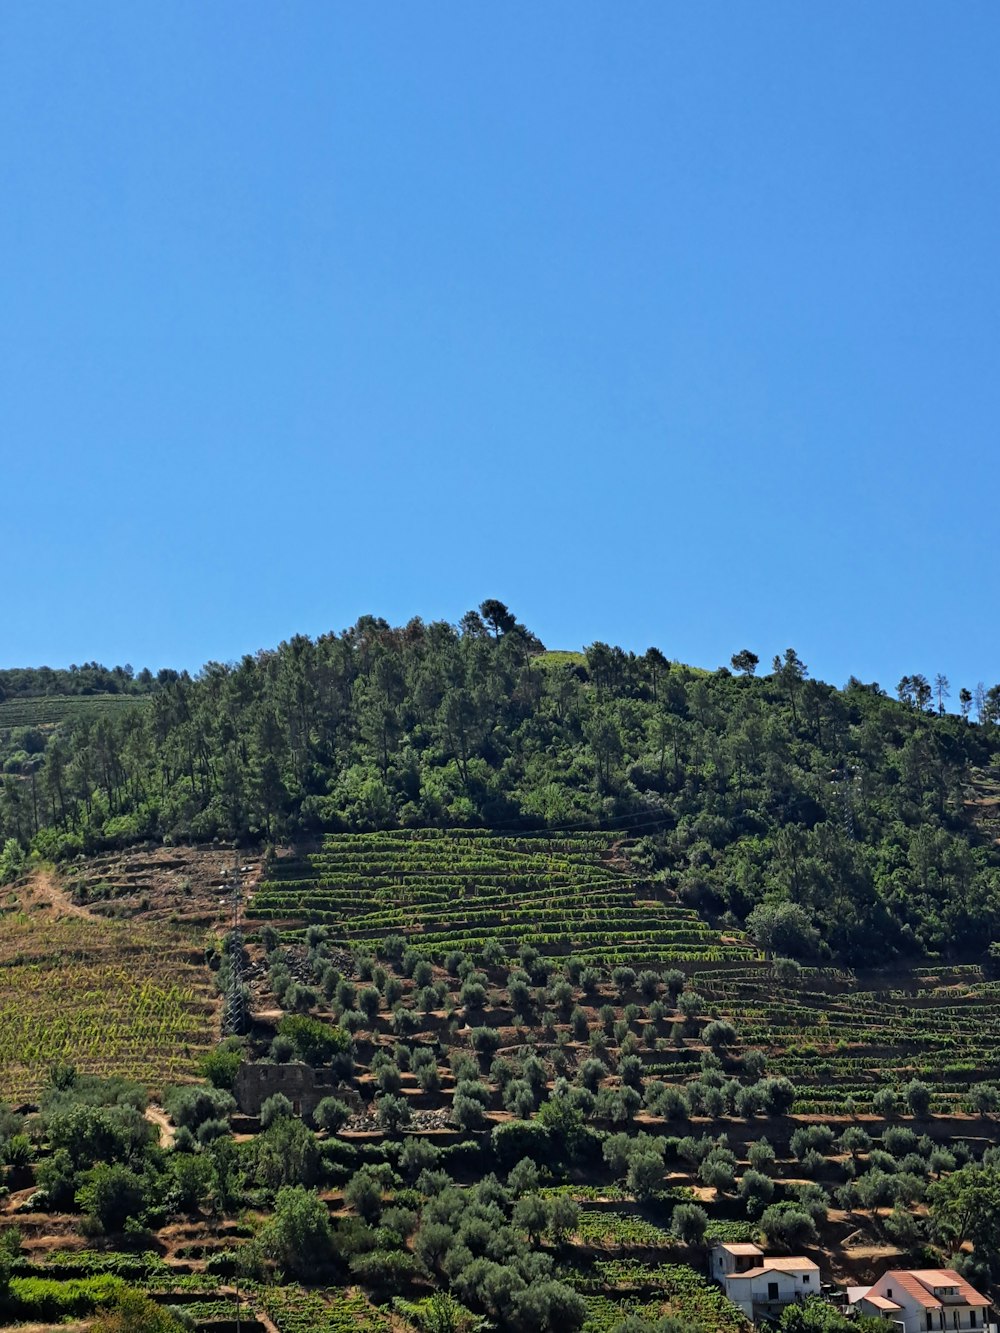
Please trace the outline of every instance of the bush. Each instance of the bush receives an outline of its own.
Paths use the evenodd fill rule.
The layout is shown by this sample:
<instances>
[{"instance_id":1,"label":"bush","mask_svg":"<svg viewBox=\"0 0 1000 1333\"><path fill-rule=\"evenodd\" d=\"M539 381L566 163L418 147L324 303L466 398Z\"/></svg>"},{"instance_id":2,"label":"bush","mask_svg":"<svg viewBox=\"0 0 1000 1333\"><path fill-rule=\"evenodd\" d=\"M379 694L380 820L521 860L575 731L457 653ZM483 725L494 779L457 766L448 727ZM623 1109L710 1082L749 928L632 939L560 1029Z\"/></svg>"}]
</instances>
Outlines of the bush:
<instances>
[{"instance_id":1,"label":"bush","mask_svg":"<svg viewBox=\"0 0 1000 1333\"><path fill-rule=\"evenodd\" d=\"M272 1095L263 1102L260 1113L260 1123L262 1129L268 1129L278 1119L282 1117L291 1117L293 1113L293 1106L290 1100L283 1094L279 1092Z\"/></svg>"},{"instance_id":2,"label":"bush","mask_svg":"<svg viewBox=\"0 0 1000 1333\"><path fill-rule=\"evenodd\" d=\"M314 1119L317 1125L329 1133L334 1134L340 1130L350 1117L350 1108L342 1101L331 1096L322 1099L315 1108Z\"/></svg>"},{"instance_id":3,"label":"bush","mask_svg":"<svg viewBox=\"0 0 1000 1333\"><path fill-rule=\"evenodd\" d=\"M391 1134L396 1134L400 1129L409 1124L412 1118L412 1113L409 1103L405 1098L390 1093L386 1093L377 1097L375 1102L377 1119L380 1126Z\"/></svg>"},{"instance_id":4,"label":"bush","mask_svg":"<svg viewBox=\"0 0 1000 1333\"><path fill-rule=\"evenodd\" d=\"M337 1055L348 1053L352 1050L353 1044L347 1032L326 1022L300 1014L284 1016L279 1025L279 1034L290 1039L299 1059L313 1066L319 1066L331 1063ZM342 987L338 987L338 1002ZM350 987L353 997L354 988Z\"/></svg>"},{"instance_id":5,"label":"bush","mask_svg":"<svg viewBox=\"0 0 1000 1333\"><path fill-rule=\"evenodd\" d=\"M233 1089L239 1068L243 1061L243 1051L242 1044L238 1038L227 1038L214 1049L204 1054L200 1062L200 1072L215 1088L229 1091Z\"/></svg>"},{"instance_id":6,"label":"bush","mask_svg":"<svg viewBox=\"0 0 1000 1333\"><path fill-rule=\"evenodd\" d=\"M417 1259L405 1250L376 1250L355 1255L348 1261L351 1272L355 1278L379 1292L389 1292L409 1284L417 1274Z\"/></svg>"},{"instance_id":7,"label":"bush","mask_svg":"<svg viewBox=\"0 0 1000 1333\"><path fill-rule=\"evenodd\" d=\"M236 1103L231 1093L217 1086L187 1085L168 1088L164 1094L163 1103L168 1114L176 1126L184 1126L194 1131L206 1120L227 1119L236 1110Z\"/></svg>"}]
</instances>

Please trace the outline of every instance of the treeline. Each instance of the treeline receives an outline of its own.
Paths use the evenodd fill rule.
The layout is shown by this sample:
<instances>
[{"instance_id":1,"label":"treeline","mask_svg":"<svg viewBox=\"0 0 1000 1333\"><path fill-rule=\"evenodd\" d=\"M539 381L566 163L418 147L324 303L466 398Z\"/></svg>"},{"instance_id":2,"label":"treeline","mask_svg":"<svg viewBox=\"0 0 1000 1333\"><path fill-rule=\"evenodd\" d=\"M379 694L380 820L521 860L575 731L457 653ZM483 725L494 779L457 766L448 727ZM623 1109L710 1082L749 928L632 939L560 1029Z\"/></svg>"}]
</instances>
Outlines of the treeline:
<instances>
[{"instance_id":1,"label":"treeline","mask_svg":"<svg viewBox=\"0 0 1000 1333\"><path fill-rule=\"evenodd\" d=\"M136 673L130 663L109 668L96 661L57 669L45 666L37 668L16 668L0 670L0 702L6 699L57 696L86 696L98 694L147 694L180 677L180 673L166 667L155 674L147 667Z\"/></svg>"},{"instance_id":2,"label":"treeline","mask_svg":"<svg viewBox=\"0 0 1000 1333\"><path fill-rule=\"evenodd\" d=\"M640 656L597 642L583 654L552 654L500 604L489 602L454 625L414 620L402 628L368 616L341 634L299 637L232 665L209 663L197 677L164 680L142 707L79 722L55 734L30 774L6 779L0 801L0 840L8 870L24 849L62 856L145 840L274 840L334 830L476 825L507 831L588 826L613 828L640 841L634 855L656 885L723 923L742 923L758 903L789 902L802 908L782 918L798 953L865 964L898 955L981 951L1000 926L1000 859L966 805L970 770L995 763L1000 728L891 699L878 687L852 679L842 691L812 679L793 649L786 651L763 677L751 652L736 653L733 668L709 673L671 662L655 647Z\"/></svg>"}]
</instances>

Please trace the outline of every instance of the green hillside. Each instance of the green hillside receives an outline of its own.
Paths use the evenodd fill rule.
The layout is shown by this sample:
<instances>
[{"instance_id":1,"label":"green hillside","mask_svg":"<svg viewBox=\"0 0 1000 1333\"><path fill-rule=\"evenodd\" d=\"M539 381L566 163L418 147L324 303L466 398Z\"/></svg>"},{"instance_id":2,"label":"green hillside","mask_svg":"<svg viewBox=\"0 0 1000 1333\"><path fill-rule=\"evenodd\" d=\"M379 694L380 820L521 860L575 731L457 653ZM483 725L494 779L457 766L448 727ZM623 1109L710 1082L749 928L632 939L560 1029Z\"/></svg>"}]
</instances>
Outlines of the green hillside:
<instances>
[{"instance_id":1,"label":"green hillside","mask_svg":"<svg viewBox=\"0 0 1000 1333\"><path fill-rule=\"evenodd\" d=\"M976 959L1000 930L1000 860L995 842L993 781L1000 739L993 689L982 696L974 722L963 691L962 717L937 710L924 677L905 676L895 697L853 678L842 690L813 679L792 648L777 656L766 675L745 649L715 672L691 669L652 648L640 656L596 641L583 654L551 653L502 604L489 602L455 626L414 620L400 629L368 616L341 634L298 638L229 666L212 663L195 679L162 672L140 710L117 701L7 700L12 716L52 717L35 759L8 776L0 800L0 838L8 839L7 866L32 849L54 859L146 841L294 841L330 833L465 827L521 834L599 831L630 839L631 856L657 894L720 931L752 932L758 943L809 963L869 966L894 958Z\"/></svg>"}]
</instances>

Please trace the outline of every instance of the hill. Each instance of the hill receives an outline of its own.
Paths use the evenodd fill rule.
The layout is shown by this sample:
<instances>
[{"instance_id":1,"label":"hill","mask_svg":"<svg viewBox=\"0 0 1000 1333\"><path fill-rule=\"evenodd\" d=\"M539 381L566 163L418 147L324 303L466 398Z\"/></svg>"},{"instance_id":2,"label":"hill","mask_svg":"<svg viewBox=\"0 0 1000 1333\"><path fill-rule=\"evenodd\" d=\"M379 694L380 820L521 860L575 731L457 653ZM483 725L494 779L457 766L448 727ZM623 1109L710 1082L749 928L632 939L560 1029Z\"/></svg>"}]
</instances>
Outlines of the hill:
<instances>
[{"instance_id":1,"label":"hill","mask_svg":"<svg viewBox=\"0 0 1000 1333\"><path fill-rule=\"evenodd\" d=\"M104 707L100 715L67 716L49 733L38 723L33 761L6 775L0 800L0 832L8 874L29 851L58 860L150 840L170 844L219 838L264 843L344 831L463 827L509 832L603 830L632 838L632 858L660 889L719 929L753 929L759 942L809 961L865 966L894 957L974 959L1000 927L1000 859L995 840L995 772L1000 733L984 703L980 721L931 711L923 677L904 677L898 700L853 678L843 690L814 680L791 648L761 677L751 653L735 653L732 667L709 673L674 662L653 647L640 657L596 641L582 654L550 653L501 603L487 602L456 626L415 620L398 629L369 616L341 634L296 638L233 665L208 664L196 679L161 671L140 708ZM49 699L30 707L64 709L67 702Z\"/></svg>"}]
</instances>

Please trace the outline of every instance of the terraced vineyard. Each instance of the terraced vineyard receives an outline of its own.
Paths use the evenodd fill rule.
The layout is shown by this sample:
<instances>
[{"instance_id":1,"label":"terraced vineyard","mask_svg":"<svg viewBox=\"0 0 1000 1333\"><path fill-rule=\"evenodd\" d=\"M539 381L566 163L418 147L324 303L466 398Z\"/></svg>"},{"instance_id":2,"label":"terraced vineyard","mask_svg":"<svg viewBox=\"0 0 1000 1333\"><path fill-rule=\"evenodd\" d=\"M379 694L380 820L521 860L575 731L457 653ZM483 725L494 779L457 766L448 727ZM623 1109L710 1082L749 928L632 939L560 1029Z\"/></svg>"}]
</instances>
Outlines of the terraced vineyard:
<instances>
[{"instance_id":1,"label":"terraced vineyard","mask_svg":"<svg viewBox=\"0 0 1000 1333\"><path fill-rule=\"evenodd\" d=\"M144 706L149 696L129 694L96 694L92 695L61 695L18 697L0 701L0 731L18 727L32 727L49 728L84 717L92 719L105 715L119 716L124 709Z\"/></svg>"},{"instance_id":2,"label":"terraced vineyard","mask_svg":"<svg viewBox=\"0 0 1000 1333\"><path fill-rule=\"evenodd\" d=\"M938 1112L961 1111L971 1085L1000 1081L1000 982L989 980L978 966L918 967L900 979L896 988L884 977L873 980L834 970L803 969L799 982L781 985L765 963L748 963L733 969L705 969L693 977L698 990L736 1025L742 1045L762 1047L770 1053L769 1065L787 1075L798 1089L795 1111L843 1114L849 1098L865 1110L875 1092L887 1082L904 1083L915 1077L931 1085Z\"/></svg>"},{"instance_id":3,"label":"terraced vineyard","mask_svg":"<svg viewBox=\"0 0 1000 1333\"><path fill-rule=\"evenodd\" d=\"M293 1287L258 1288L255 1298L282 1333L388 1333L391 1327L389 1320L377 1310L358 1292L331 1290L321 1293Z\"/></svg>"},{"instance_id":4,"label":"terraced vineyard","mask_svg":"<svg viewBox=\"0 0 1000 1333\"><path fill-rule=\"evenodd\" d=\"M552 956L572 952L580 958L629 964L686 959L705 961L754 957L755 950L744 941L723 938L692 911L667 900L636 880L618 854L613 835L601 833L506 838L481 832L421 830L363 835L334 835L325 840L320 851L303 859L279 860L254 897L252 911L258 918L331 924L346 941L377 940L396 932L407 935L411 944L438 960L452 948L476 951L489 936L515 949L527 943Z\"/></svg>"},{"instance_id":5,"label":"terraced vineyard","mask_svg":"<svg viewBox=\"0 0 1000 1333\"><path fill-rule=\"evenodd\" d=\"M676 1315L693 1324L711 1328L720 1333L742 1333L749 1328L748 1322L739 1309L726 1298L719 1287L686 1265L666 1263L651 1264L633 1260L596 1260L592 1269L572 1274L571 1283L587 1298L588 1318L582 1333L603 1333L614 1328L626 1314L635 1313L654 1319L664 1315ZM618 1293L618 1299L607 1296L608 1291Z\"/></svg>"},{"instance_id":6,"label":"terraced vineyard","mask_svg":"<svg viewBox=\"0 0 1000 1333\"><path fill-rule=\"evenodd\" d=\"M82 1072L125 1076L156 1087L193 1071L198 1054L211 1042L214 1007L202 954L188 937L165 930L149 931L81 918L39 921L18 914L0 918L0 1100L23 1101L40 1088L52 1063L64 1061L77 1065Z\"/></svg>"}]
</instances>

